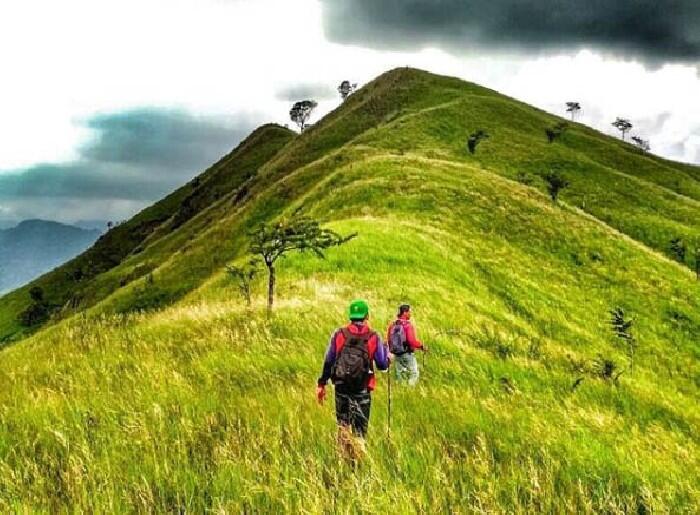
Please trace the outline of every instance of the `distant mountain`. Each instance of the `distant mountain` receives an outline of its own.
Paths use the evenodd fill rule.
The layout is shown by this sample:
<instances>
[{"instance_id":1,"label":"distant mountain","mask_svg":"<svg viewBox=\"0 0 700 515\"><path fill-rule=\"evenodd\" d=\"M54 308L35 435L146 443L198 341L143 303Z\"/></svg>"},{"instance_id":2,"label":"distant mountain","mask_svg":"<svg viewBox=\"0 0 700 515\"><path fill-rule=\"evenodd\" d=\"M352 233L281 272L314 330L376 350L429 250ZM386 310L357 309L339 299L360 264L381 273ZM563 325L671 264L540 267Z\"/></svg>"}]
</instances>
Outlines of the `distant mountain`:
<instances>
[{"instance_id":1,"label":"distant mountain","mask_svg":"<svg viewBox=\"0 0 700 515\"><path fill-rule=\"evenodd\" d=\"M0 293L14 289L49 271L80 253L90 246L100 236L101 231L94 229L88 230L73 226L55 222L42 220L26 220L9 229L0 229Z\"/></svg>"}]
</instances>

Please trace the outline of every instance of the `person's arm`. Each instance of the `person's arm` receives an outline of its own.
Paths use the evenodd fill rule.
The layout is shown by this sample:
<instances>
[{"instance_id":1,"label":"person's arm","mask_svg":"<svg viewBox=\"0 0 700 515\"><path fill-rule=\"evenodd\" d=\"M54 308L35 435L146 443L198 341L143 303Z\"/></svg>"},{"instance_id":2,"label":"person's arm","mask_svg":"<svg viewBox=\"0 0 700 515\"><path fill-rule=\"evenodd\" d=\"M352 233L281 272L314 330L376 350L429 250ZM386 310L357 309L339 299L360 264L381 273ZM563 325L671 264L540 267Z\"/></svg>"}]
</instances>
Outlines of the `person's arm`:
<instances>
[{"instance_id":1,"label":"person's arm","mask_svg":"<svg viewBox=\"0 0 700 515\"><path fill-rule=\"evenodd\" d=\"M412 350L423 349L423 343L417 339L416 333L413 325L409 322L404 326L407 341Z\"/></svg>"},{"instance_id":2,"label":"person's arm","mask_svg":"<svg viewBox=\"0 0 700 515\"><path fill-rule=\"evenodd\" d=\"M379 334L375 332L376 342L376 348L374 354L374 361L378 370L387 370L389 367L389 353L387 348L383 342Z\"/></svg>"},{"instance_id":3,"label":"person's arm","mask_svg":"<svg viewBox=\"0 0 700 515\"><path fill-rule=\"evenodd\" d=\"M337 331L332 334L329 343L325 356L323 366L322 373L318 380L317 385L320 386L325 386L330 378L331 378L333 365L335 364L336 358L336 347L335 342L338 331Z\"/></svg>"}]
</instances>

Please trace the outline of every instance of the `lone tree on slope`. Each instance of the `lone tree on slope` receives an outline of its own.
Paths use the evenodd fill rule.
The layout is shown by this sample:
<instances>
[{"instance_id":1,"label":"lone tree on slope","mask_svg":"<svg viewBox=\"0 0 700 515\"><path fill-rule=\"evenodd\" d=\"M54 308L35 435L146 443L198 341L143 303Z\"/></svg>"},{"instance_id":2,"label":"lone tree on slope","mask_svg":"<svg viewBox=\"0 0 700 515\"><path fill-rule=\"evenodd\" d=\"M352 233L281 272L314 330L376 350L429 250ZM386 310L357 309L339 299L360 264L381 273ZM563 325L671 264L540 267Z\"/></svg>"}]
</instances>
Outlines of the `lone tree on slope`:
<instances>
[{"instance_id":1,"label":"lone tree on slope","mask_svg":"<svg viewBox=\"0 0 700 515\"><path fill-rule=\"evenodd\" d=\"M631 137L632 140L639 150L643 153L649 152L651 148L649 140L645 140L639 136L636 135Z\"/></svg>"},{"instance_id":2,"label":"lone tree on slope","mask_svg":"<svg viewBox=\"0 0 700 515\"><path fill-rule=\"evenodd\" d=\"M355 232L345 237L329 229L321 228L319 222L307 217L298 217L288 221L279 222L272 225L262 224L250 234L252 239L250 249L251 253L261 257L268 270L268 314L272 311L276 281L276 273L275 264L278 259L293 251L310 251L320 258L325 258L323 250L332 247L342 245L356 236Z\"/></svg>"},{"instance_id":3,"label":"lone tree on slope","mask_svg":"<svg viewBox=\"0 0 700 515\"><path fill-rule=\"evenodd\" d=\"M581 108L580 104L579 102L575 102L571 101L573 102L566 102L566 111L570 113L571 117L571 121L574 121L576 115L580 112Z\"/></svg>"},{"instance_id":4,"label":"lone tree on slope","mask_svg":"<svg viewBox=\"0 0 700 515\"><path fill-rule=\"evenodd\" d=\"M621 132L622 140L625 141L626 133L630 131L633 127L633 125L628 119L617 117L615 121L611 124Z\"/></svg>"},{"instance_id":5,"label":"lone tree on slope","mask_svg":"<svg viewBox=\"0 0 700 515\"><path fill-rule=\"evenodd\" d=\"M301 132L303 132L307 122L313 111L317 106L317 102L313 100L304 100L295 103L290 110L289 114L292 121L297 124Z\"/></svg>"},{"instance_id":6,"label":"lone tree on slope","mask_svg":"<svg viewBox=\"0 0 700 515\"><path fill-rule=\"evenodd\" d=\"M547 189L553 203L557 203L558 197L561 190L569 186L570 184L567 179L557 172L551 172L544 175L544 178L547 184Z\"/></svg>"},{"instance_id":7,"label":"lone tree on slope","mask_svg":"<svg viewBox=\"0 0 700 515\"><path fill-rule=\"evenodd\" d=\"M551 127L546 127L545 132L549 143L553 143L557 139L562 136L565 131L567 130L568 126L566 122L558 122L557 124Z\"/></svg>"},{"instance_id":8,"label":"lone tree on slope","mask_svg":"<svg viewBox=\"0 0 700 515\"><path fill-rule=\"evenodd\" d=\"M343 80L340 84L337 89L343 101L344 101L355 91L357 87L357 83L351 83L347 80Z\"/></svg>"},{"instance_id":9,"label":"lone tree on slope","mask_svg":"<svg viewBox=\"0 0 700 515\"><path fill-rule=\"evenodd\" d=\"M476 148L481 141L490 137L486 131L480 129L471 134L468 139L467 144L468 149L471 154L475 153Z\"/></svg>"}]
</instances>

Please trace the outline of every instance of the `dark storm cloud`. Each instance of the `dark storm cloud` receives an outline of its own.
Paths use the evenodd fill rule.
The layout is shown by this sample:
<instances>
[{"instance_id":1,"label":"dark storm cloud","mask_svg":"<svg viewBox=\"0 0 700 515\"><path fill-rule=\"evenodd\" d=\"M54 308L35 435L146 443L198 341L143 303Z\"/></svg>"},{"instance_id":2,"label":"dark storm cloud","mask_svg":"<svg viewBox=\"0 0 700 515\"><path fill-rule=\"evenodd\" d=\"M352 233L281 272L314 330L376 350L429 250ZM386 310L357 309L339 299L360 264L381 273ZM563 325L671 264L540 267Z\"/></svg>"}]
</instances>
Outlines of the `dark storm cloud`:
<instances>
[{"instance_id":1,"label":"dark storm cloud","mask_svg":"<svg viewBox=\"0 0 700 515\"><path fill-rule=\"evenodd\" d=\"M64 165L48 164L40 164L21 172L0 175L0 199L13 199L20 198L29 201L33 198L57 198L126 199L143 200L151 198L162 191L162 181L153 180L146 176L141 176L121 167L114 167L100 163L78 162Z\"/></svg>"},{"instance_id":2,"label":"dark storm cloud","mask_svg":"<svg viewBox=\"0 0 700 515\"><path fill-rule=\"evenodd\" d=\"M86 126L94 130L96 136L79 150L79 158L74 162L41 164L22 170L0 174L0 205L14 206L13 211L21 204L23 213L31 212L34 202L37 210L46 208L47 200L55 205L55 218L65 218L61 212L62 205L76 213L76 201L85 200L94 210L95 200L109 201L123 206L154 201L185 182L229 151L251 131L253 125L250 119L242 118L234 125L221 119L197 117L182 111L141 109L115 113L95 115L86 121ZM91 213L87 210L80 216L101 216L103 213Z\"/></svg>"},{"instance_id":3,"label":"dark storm cloud","mask_svg":"<svg viewBox=\"0 0 700 515\"><path fill-rule=\"evenodd\" d=\"M381 48L414 49L426 46L439 46L459 54L465 54L474 49L487 50L555 51L564 49L591 48L639 59L652 64L674 61L696 63L700 61L700 0L439 0L323 0L326 35L333 41Z\"/></svg>"},{"instance_id":4,"label":"dark storm cloud","mask_svg":"<svg viewBox=\"0 0 700 515\"><path fill-rule=\"evenodd\" d=\"M91 161L121 163L132 165L163 167L178 169L190 169L200 167L210 163L211 159L219 156L235 143L243 138L250 129L250 125L233 127L225 125L219 120L197 117L180 111L145 109L118 113L97 115L88 120L86 125L97 132L98 137L81 150L82 157Z\"/></svg>"},{"instance_id":5,"label":"dark storm cloud","mask_svg":"<svg viewBox=\"0 0 700 515\"><path fill-rule=\"evenodd\" d=\"M334 98L339 94L333 88L326 84L318 83L307 83L289 86L279 89L276 93L276 99L292 102L309 99L317 100L326 100Z\"/></svg>"}]
</instances>

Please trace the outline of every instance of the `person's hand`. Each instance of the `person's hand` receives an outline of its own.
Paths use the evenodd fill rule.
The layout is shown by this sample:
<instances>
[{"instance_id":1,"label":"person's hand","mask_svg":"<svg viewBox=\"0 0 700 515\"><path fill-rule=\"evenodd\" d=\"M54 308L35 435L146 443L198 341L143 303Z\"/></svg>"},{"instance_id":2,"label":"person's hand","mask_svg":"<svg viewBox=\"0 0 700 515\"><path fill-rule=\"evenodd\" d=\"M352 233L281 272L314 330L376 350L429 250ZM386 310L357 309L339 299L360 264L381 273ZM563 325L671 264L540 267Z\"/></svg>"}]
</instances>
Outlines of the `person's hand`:
<instances>
[{"instance_id":1,"label":"person's hand","mask_svg":"<svg viewBox=\"0 0 700 515\"><path fill-rule=\"evenodd\" d=\"M316 390L316 394L317 398L319 404L323 405L325 398L326 395L325 386L318 385Z\"/></svg>"},{"instance_id":2,"label":"person's hand","mask_svg":"<svg viewBox=\"0 0 700 515\"><path fill-rule=\"evenodd\" d=\"M393 362L396 358L396 356L392 353L390 353L388 354L389 362Z\"/></svg>"},{"instance_id":3,"label":"person's hand","mask_svg":"<svg viewBox=\"0 0 700 515\"><path fill-rule=\"evenodd\" d=\"M424 352L428 352L428 348L424 343L421 347L422 351Z\"/></svg>"}]
</instances>

